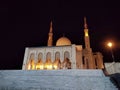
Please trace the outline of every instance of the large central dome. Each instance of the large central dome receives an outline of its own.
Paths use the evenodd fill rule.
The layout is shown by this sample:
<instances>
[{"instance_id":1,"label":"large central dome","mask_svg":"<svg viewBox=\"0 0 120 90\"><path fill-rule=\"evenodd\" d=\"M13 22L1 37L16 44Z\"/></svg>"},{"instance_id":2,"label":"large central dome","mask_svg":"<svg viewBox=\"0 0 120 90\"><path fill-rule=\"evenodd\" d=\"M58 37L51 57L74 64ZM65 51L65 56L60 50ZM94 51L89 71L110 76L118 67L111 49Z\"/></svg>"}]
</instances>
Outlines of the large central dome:
<instances>
[{"instance_id":1,"label":"large central dome","mask_svg":"<svg viewBox=\"0 0 120 90\"><path fill-rule=\"evenodd\" d=\"M67 45L71 45L71 41L66 37L62 36L64 37L59 38L56 43L56 46L60 46Z\"/></svg>"}]
</instances>

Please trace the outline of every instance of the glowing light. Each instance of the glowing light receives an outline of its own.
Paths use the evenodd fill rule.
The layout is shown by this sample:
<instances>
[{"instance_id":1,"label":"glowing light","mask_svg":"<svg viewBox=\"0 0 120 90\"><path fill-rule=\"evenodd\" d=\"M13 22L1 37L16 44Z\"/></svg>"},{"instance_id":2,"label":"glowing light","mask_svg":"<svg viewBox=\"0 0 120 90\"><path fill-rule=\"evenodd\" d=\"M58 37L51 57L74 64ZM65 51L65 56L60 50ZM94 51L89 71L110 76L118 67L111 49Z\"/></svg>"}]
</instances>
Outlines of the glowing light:
<instances>
[{"instance_id":1,"label":"glowing light","mask_svg":"<svg viewBox=\"0 0 120 90\"><path fill-rule=\"evenodd\" d=\"M47 63L45 63L44 68L45 69L47 69Z\"/></svg>"},{"instance_id":2,"label":"glowing light","mask_svg":"<svg viewBox=\"0 0 120 90\"><path fill-rule=\"evenodd\" d=\"M52 68L52 64L48 64L47 67L47 69L51 70Z\"/></svg>"},{"instance_id":3,"label":"glowing light","mask_svg":"<svg viewBox=\"0 0 120 90\"><path fill-rule=\"evenodd\" d=\"M110 47L112 58L114 63L115 60L112 48L113 47L113 43L112 42L108 42L107 46Z\"/></svg>"},{"instance_id":4,"label":"glowing light","mask_svg":"<svg viewBox=\"0 0 120 90\"><path fill-rule=\"evenodd\" d=\"M40 65L40 69L43 70L44 69L44 65Z\"/></svg>"},{"instance_id":5,"label":"glowing light","mask_svg":"<svg viewBox=\"0 0 120 90\"><path fill-rule=\"evenodd\" d=\"M35 65L32 65L32 70L36 69L35 68Z\"/></svg>"},{"instance_id":6,"label":"glowing light","mask_svg":"<svg viewBox=\"0 0 120 90\"><path fill-rule=\"evenodd\" d=\"M40 64L37 64L36 67L37 70L41 69L40 68Z\"/></svg>"},{"instance_id":7,"label":"glowing light","mask_svg":"<svg viewBox=\"0 0 120 90\"><path fill-rule=\"evenodd\" d=\"M58 68L57 65L54 65L54 69L57 69Z\"/></svg>"},{"instance_id":8,"label":"glowing light","mask_svg":"<svg viewBox=\"0 0 120 90\"><path fill-rule=\"evenodd\" d=\"M88 33L85 33L85 36L88 36Z\"/></svg>"},{"instance_id":9,"label":"glowing light","mask_svg":"<svg viewBox=\"0 0 120 90\"><path fill-rule=\"evenodd\" d=\"M113 45L110 41L107 45L109 45L107 46L111 48Z\"/></svg>"},{"instance_id":10,"label":"glowing light","mask_svg":"<svg viewBox=\"0 0 120 90\"><path fill-rule=\"evenodd\" d=\"M42 63L38 62L36 65L36 69L39 70L43 70L44 68L44 64L41 62Z\"/></svg>"},{"instance_id":11,"label":"glowing light","mask_svg":"<svg viewBox=\"0 0 120 90\"><path fill-rule=\"evenodd\" d=\"M88 37L88 30L85 30L85 36Z\"/></svg>"},{"instance_id":12,"label":"glowing light","mask_svg":"<svg viewBox=\"0 0 120 90\"><path fill-rule=\"evenodd\" d=\"M34 60L31 60L28 64L28 65L27 69L30 70L32 69L33 71L35 68Z\"/></svg>"},{"instance_id":13,"label":"glowing light","mask_svg":"<svg viewBox=\"0 0 120 90\"><path fill-rule=\"evenodd\" d=\"M31 62L31 69L34 70L35 68L35 64L33 59Z\"/></svg>"},{"instance_id":14,"label":"glowing light","mask_svg":"<svg viewBox=\"0 0 120 90\"><path fill-rule=\"evenodd\" d=\"M31 65L29 63L28 65L28 70L30 70L31 69Z\"/></svg>"}]
</instances>

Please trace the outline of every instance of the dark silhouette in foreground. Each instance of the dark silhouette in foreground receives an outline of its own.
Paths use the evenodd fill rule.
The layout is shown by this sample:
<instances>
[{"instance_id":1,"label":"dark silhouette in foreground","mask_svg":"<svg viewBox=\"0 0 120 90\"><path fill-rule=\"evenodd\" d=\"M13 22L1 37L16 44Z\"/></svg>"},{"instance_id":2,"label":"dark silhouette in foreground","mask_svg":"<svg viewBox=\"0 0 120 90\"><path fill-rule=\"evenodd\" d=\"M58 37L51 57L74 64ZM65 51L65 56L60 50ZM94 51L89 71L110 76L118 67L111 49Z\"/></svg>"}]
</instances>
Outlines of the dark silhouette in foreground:
<instances>
[{"instance_id":1,"label":"dark silhouette in foreground","mask_svg":"<svg viewBox=\"0 0 120 90\"><path fill-rule=\"evenodd\" d=\"M119 90L120 90L120 73L117 73L109 75L110 76L110 80L114 83L114 86L115 84L118 89L119 87Z\"/></svg>"}]
</instances>

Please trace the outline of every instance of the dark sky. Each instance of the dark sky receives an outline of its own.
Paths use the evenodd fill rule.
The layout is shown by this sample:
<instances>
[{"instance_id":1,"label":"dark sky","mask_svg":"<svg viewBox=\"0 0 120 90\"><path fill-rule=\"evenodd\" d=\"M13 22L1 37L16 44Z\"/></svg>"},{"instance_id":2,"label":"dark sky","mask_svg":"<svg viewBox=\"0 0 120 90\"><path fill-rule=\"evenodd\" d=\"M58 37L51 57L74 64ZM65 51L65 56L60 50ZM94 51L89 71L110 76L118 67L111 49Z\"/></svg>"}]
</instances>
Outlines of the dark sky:
<instances>
[{"instance_id":1,"label":"dark sky","mask_svg":"<svg viewBox=\"0 0 120 90\"><path fill-rule=\"evenodd\" d=\"M120 34L120 12L119 3L117 2L105 2L100 2L97 0L93 2L89 0L89 2L84 2L79 0L79 2L74 0L39 0L39 2L35 0L31 1L32 0L26 1L27 0L21 1L11 1L7 2L5 1L1 3L0 4L0 49L0 69L21 69L24 56L25 47L33 47L46 46L47 44L48 35L49 29L49 25L51 20L53 21L54 45L55 45L57 39L63 35L64 32L65 36L69 38L73 44L80 44L84 46L84 40L83 21L83 17L86 16L88 25L91 43L91 46L94 52L97 51L103 52L102 53L104 57L104 62L111 61L112 61L110 50L110 49L106 47L106 42L110 40L114 42L115 44L113 50L115 58L115 61L120 61L120 38L119 40Z\"/></svg>"}]
</instances>

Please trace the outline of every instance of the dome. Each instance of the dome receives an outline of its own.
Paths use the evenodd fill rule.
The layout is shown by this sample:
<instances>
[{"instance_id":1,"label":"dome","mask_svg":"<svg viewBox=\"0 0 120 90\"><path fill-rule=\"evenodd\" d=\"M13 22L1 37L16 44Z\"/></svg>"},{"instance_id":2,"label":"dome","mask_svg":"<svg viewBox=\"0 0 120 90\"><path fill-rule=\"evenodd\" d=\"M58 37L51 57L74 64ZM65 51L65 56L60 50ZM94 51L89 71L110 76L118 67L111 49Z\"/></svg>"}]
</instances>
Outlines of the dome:
<instances>
[{"instance_id":1,"label":"dome","mask_svg":"<svg viewBox=\"0 0 120 90\"><path fill-rule=\"evenodd\" d=\"M71 41L66 37L62 37L58 39L56 43L56 46L69 45L71 45Z\"/></svg>"}]
</instances>

